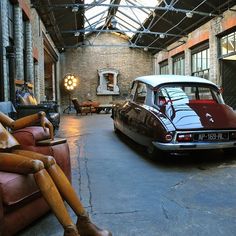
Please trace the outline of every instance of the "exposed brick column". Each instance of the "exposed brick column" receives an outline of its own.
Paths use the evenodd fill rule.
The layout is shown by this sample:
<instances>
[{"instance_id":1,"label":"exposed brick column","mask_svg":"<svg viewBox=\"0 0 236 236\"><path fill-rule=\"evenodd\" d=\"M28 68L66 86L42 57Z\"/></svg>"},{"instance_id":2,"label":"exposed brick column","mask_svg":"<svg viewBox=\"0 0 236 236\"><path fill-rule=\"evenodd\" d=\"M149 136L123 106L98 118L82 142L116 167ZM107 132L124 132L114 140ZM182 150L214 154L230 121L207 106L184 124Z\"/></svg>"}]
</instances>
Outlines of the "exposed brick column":
<instances>
[{"instance_id":1,"label":"exposed brick column","mask_svg":"<svg viewBox=\"0 0 236 236\"><path fill-rule=\"evenodd\" d=\"M3 49L2 53L3 53L2 57L2 61L3 65L2 66L3 72L4 86L3 91L4 89L4 99L7 100L9 99L9 82L8 73L7 69L8 69L7 63L6 52L6 48L9 44L8 25L8 14L7 16L8 11L7 9L8 5L7 0L3 0L0 2L1 6L1 10L2 18L0 19L2 32L2 43Z\"/></svg>"},{"instance_id":2,"label":"exposed brick column","mask_svg":"<svg viewBox=\"0 0 236 236\"><path fill-rule=\"evenodd\" d=\"M24 67L23 48L23 24L22 13L22 9L18 6L20 5L14 5L14 26L15 30L14 34L16 51L16 79L20 80L24 80Z\"/></svg>"},{"instance_id":3,"label":"exposed brick column","mask_svg":"<svg viewBox=\"0 0 236 236\"><path fill-rule=\"evenodd\" d=\"M220 76L220 70L219 72L220 67L218 57L218 38L215 36L219 33L222 32L222 28L221 23L222 18L221 17L217 17L211 21L210 24L211 29L210 32L209 36L210 62L210 80L219 85L221 85L222 82Z\"/></svg>"},{"instance_id":4,"label":"exposed brick column","mask_svg":"<svg viewBox=\"0 0 236 236\"><path fill-rule=\"evenodd\" d=\"M185 52L185 75L191 75L191 51L190 49L186 49Z\"/></svg>"},{"instance_id":5,"label":"exposed brick column","mask_svg":"<svg viewBox=\"0 0 236 236\"><path fill-rule=\"evenodd\" d=\"M40 102L40 86L38 74L39 72L39 67L38 62L35 62L34 65L34 90L35 96L37 101Z\"/></svg>"},{"instance_id":6,"label":"exposed brick column","mask_svg":"<svg viewBox=\"0 0 236 236\"><path fill-rule=\"evenodd\" d=\"M27 79L26 77L27 82L33 83L34 79L34 75L33 60L33 56L32 39L32 32L30 20L25 23L26 27L25 31L26 43L26 68L27 74L26 72Z\"/></svg>"},{"instance_id":7,"label":"exposed brick column","mask_svg":"<svg viewBox=\"0 0 236 236\"><path fill-rule=\"evenodd\" d=\"M168 60L169 74L173 74L173 58L171 57L169 57Z\"/></svg>"}]
</instances>

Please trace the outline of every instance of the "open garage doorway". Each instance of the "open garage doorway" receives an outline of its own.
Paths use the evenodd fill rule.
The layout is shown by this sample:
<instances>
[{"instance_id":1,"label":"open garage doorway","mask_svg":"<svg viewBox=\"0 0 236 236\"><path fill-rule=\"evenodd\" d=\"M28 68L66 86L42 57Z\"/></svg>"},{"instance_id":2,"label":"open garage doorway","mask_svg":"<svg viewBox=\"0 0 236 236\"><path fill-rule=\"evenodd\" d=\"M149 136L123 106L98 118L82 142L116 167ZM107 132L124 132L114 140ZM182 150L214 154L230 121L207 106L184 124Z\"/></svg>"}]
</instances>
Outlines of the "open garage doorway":
<instances>
[{"instance_id":1,"label":"open garage doorway","mask_svg":"<svg viewBox=\"0 0 236 236\"><path fill-rule=\"evenodd\" d=\"M232 109L236 109L236 55L225 59L221 60L221 71L222 81L223 93L223 97L225 101L225 103L232 107L234 108Z\"/></svg>"},{"instance_id":2,"label":"open garage doorway","mask_svg":"<svg viewBox=\"0 0 236 236\"><path fill-rule=\"evenodd\" d=\"M223 92L223 97L226 103L227 104L232 107L236 110L236 28L232 28L230 31L226 32L227 33L219 38L220 46L220 72L222 80Z\"/></svg>"},{"instance_id":3,"label":"open garage doorway","mask_svg":"<svg viewBox=\"0 0 236 236\"><path fill-rule=\"evenodd\" d=\"M57 101L57 72L56 74L57 69L56 67L57 65L58 57L55 51L45 36L44 38L44 82L45 96L45 100L48 101Z\"/></svg>"}]
</instances>

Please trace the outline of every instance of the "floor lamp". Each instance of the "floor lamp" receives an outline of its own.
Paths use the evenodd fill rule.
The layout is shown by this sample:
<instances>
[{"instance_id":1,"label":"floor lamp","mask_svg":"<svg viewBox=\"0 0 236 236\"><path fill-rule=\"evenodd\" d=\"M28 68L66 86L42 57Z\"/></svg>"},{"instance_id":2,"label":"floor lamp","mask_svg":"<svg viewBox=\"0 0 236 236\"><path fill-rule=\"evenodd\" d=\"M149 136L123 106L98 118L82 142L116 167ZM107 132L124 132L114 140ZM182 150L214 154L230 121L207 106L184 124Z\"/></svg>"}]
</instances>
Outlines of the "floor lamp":
<instances>
[{"instance_id":1,"label":"floor lamp","mask_svg":"<svg viewBox=\"0 0 236 236\"><path fill-rule=\"evenodd\" d=\"M64 87L67 93L68 93L69 101L69 105L64 109L63 113L66 113L67 111L68 114L74 109L71 102L71 93L73 92L77 85L77 80L75 76L70 74L69 74L65 76L64 81Z\"/></svg>"}]
</instances>

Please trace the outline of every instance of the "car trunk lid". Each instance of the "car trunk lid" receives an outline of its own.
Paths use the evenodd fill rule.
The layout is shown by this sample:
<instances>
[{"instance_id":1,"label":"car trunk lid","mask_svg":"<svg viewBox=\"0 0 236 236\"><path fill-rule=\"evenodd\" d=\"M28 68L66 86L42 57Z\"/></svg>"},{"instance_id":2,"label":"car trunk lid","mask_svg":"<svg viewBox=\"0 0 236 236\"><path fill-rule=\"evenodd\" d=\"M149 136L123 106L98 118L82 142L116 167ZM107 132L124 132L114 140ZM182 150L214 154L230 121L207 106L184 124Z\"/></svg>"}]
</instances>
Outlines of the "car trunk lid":
<instances>
[{"instance_id":1,"label":"car trunk lid","mask_svg":"<svg viewBox=\"0 0 236 236\"><path fill-rule=\"evenodd\" d=\"M189 104L175 105L171 104L163 107L162 106L162 110L165 114L170 120L173 124L177 130L212 129L231 129L236 127L236 113L229 106L222 104Z\"/></svg>"}]
</instances>

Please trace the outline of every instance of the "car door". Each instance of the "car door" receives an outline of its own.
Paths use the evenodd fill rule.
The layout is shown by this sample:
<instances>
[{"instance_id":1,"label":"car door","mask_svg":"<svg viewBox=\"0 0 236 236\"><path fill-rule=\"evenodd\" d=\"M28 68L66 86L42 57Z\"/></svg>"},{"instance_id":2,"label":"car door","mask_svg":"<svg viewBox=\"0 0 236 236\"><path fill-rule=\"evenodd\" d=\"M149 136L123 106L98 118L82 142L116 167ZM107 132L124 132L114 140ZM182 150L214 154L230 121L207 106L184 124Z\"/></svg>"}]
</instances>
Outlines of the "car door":
<instances>
[{"instance_id":1,"label":"car door","mask_svg":"<svg viewBox=\"0 0 236 236\"><path fill-rule=\"evenodd\" d=\"M130 109L128 113L127 114L127 127L129 134L130 137L137 142L143 145L147 142L145 142L146 136L146 123L145 125L147 115L147 111L145 107L145 103L147 94L147 88L145 83L138 82L136 88L136 89L133 100L130 103Z\"/></svg>"}]
</instances>

